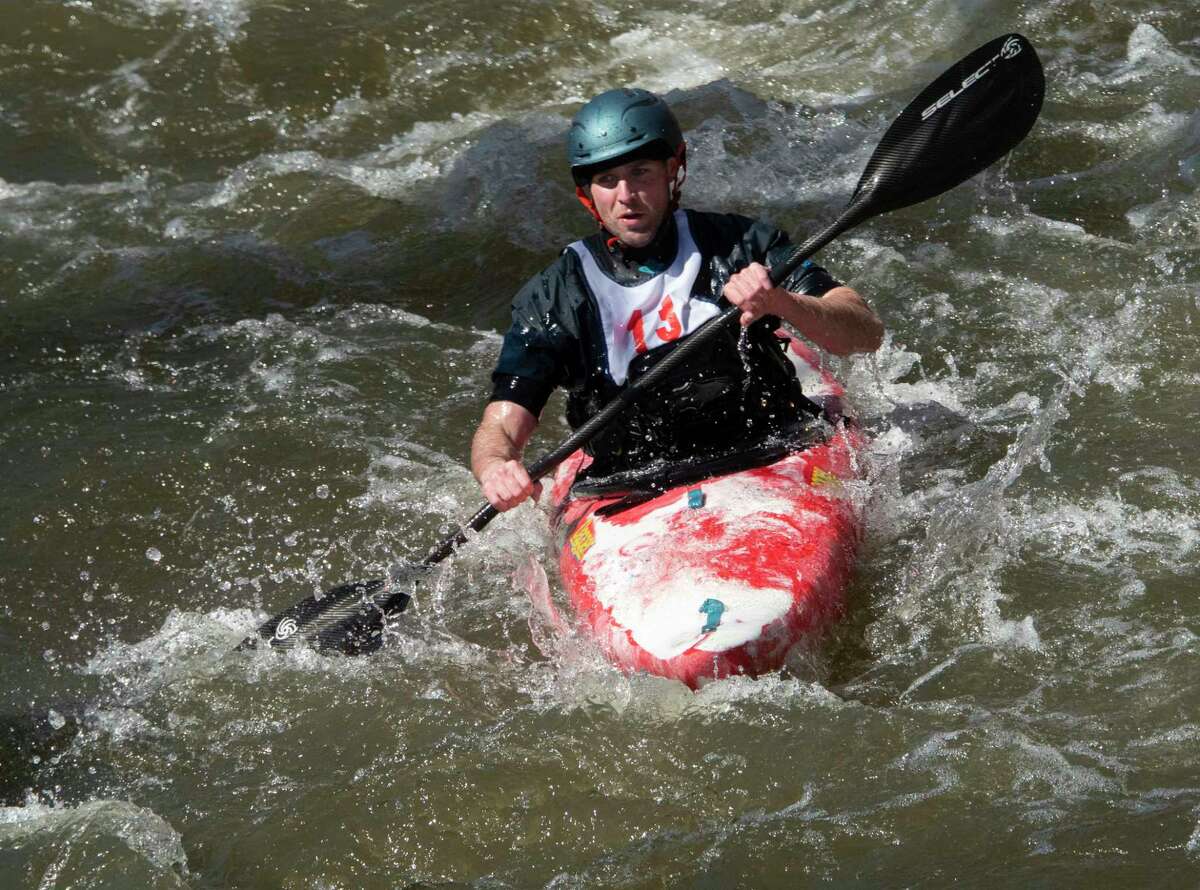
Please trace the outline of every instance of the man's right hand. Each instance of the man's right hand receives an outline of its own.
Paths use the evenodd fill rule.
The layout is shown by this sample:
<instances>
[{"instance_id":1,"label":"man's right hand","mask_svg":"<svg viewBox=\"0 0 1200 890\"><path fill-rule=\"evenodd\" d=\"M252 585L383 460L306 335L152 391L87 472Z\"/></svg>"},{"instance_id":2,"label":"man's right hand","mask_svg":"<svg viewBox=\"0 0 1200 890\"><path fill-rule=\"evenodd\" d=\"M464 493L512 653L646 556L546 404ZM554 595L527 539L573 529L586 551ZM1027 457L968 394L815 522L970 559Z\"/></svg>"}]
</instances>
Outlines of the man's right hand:
<instances>
[{"instance_id":1,"label":"man's right hand","mask_svg":"<svg viewBox=\"0 0 1200 890\"><path fill-rule=\"evenodd\" d=\"M532 481L520 460L524 448L537 425L537 418L520 404L500 400L489 402L473 439L471 461L472 469L489 503L501 512L511 510L532 495L536 500L542 489L541 485Z\"/></svg>"},{"instance_id":2,"label":"man's right hand","mask_svg":"<svg viewBox=\"0 0 1200 890\"><path fill-rule=\"evenodd\" d=\"M500 512L505 512L514 508L531 496L535 501L541 496L542 484L531 480L524 466L518 460L494 461L484 469L480 477L480 485L487 500Z\"/></svg>"}]
</instances>

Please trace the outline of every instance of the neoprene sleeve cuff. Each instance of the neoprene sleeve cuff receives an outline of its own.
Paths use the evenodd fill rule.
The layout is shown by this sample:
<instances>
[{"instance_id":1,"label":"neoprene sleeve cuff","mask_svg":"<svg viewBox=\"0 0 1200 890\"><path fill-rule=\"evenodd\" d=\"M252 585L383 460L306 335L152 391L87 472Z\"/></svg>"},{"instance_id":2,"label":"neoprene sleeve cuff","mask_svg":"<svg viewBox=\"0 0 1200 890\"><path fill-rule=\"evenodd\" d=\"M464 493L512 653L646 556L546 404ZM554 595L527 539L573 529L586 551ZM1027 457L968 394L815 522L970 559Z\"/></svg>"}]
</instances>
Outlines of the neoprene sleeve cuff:
<instances>
[{"instance_id":1,"label":"neoprene sleeve cuff","mask_svg":"<svg viewBox=\"0 0 1200 890\"><path fill-rule=\"evenodd\" d=\"M809 260L791 274L781 285L785 289L794 293L803 293L818 297L822 296L830 290L842 284L834 278L823 268Z\"/></svg>"},{"instance_id":2,"label":"neoprene sleeve cuff","mask_svg":"<svg viewBox=\"0 0 1200 890\"><path fill-rule=\"evenodd\" d=\"M529 378L497 373L492 374L493 390L488 402L505 401L517 403L531 412L535 417L539 417L541 412L553 391L553 387Z\"/></svg>"}]
</instances>

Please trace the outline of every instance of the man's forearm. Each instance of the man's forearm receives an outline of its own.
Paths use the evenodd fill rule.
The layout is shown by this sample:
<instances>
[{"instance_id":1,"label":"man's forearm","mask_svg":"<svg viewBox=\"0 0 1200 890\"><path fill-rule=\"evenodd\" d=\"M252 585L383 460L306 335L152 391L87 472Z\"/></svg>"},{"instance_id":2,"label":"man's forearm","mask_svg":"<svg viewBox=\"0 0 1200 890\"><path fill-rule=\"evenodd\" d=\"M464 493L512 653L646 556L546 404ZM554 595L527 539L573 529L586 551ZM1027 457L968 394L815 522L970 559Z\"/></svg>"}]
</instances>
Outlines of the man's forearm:
<instances>
[{"instance_id":1,"label":"man's forearm","mask_svg":"<svg viewBox=\"0 0 1200 890\"><path fill-rule=\"evenodd\" d=\"M780 316L805 336L827 351L836 355L873 352L878 349L882 341L884 330L883 324L858 293L851 288L840 286L819 297L781 291L782 297L778 303Z\"/></svg>"},{"instance_id":2,"label":"man's forearm","mask_svg":"<svg viewBox=\"0 0 1200 890\"><path fill-rule=\"evenodd\" d=\"M526 445L537 426L537 417L516 402L495 401L488 404L472 442L471 455L472 472L479 481L485 470L495 462L519 461Z\"/></svg>"},{"instance_id":3,"label":"man's forearm","mask_svg":"<svg viewBox=\"0 0 1200 890\"><path fill-rule=\"evenodd\" d=\"M512 509L532 495L535 499L541 491L541 485L530 477L519 461L525 447L537 425L537 417L521 405L513 402L495 401L488 404L472 442L471 457L472 470L489 502L500 511Z\"/></svg>"},{"instance_id":4,"label":"man's forearm","mask_svg":"<svg viewBox=\"0 0 1200 890\"><path fill-rule=\"evenodd\" d=\"M521 459L522 449L507 435L500 425L481 425L473 438L471 452L471 463L472 471L476 479L480 480L485 469L493 463Z\"/></svg>"}]
</instances>

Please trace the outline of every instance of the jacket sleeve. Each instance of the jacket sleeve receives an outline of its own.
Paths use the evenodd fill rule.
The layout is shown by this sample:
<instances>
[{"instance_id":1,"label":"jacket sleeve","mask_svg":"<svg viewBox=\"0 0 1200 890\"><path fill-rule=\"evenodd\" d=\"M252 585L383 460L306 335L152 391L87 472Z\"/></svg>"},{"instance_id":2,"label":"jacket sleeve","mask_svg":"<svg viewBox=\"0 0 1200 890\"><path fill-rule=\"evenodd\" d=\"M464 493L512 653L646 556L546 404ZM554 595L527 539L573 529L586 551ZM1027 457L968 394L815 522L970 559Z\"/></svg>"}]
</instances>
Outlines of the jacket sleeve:
<instances>
[{"instance_id":1,"label":"jacket sleeve","mask_svg":"<svg viewBox=\"0 0 1200 890\"><path fill-rule=\"evenodd\" d=\"M693 233L702 249L712 257L711 278L708 287L710 293L718 294L731 274L754 262L758 262L770 268L783 262L794 247L787 233L766 222L735 214L712 214L689 211L689 220L693 225ZM819 265L808 259L781 284L786 290L818 296L841 284Z\"/></svg>"},{"instance_id":2,"label":"jacket sleeve","mask_svg":"<svg viewBox=\"0 0 1200 890\"><path fill-rule=\"evenodd\" d=\"M556 263L530 280L516 295L512 304L512 323L504 338L498 362L492 374L493 389L489 401L510 401L521 405L538 417L554 389L564 383L572 352L567 327L557 318L565 300L563 276Z\"/></svg>"}]
</instances>

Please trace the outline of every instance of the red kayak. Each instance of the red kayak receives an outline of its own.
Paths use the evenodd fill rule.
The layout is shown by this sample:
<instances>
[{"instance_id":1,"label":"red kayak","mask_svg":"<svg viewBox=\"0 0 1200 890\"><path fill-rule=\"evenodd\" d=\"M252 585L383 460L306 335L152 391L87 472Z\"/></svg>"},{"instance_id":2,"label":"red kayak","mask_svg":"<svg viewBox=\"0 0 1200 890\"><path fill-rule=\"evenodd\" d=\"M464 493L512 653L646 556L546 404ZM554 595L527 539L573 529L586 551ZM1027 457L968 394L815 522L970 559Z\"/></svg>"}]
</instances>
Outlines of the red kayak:
<instances>
[{"instance_id":1,"label":"red kayak","mask_svg":"<svg viewBox=\"0 0 1200 890\"><path fill-rule=\"evenodd\" d=\"M814 441L765 457L768 462L667 487L643 492L572 493L572 484L591 458L578 451L558 467L551 494L563 582L581 632L591 636L619 668L679 679L694 688L708 680L736 675L757 676L780 668L792 647L810 641L845 613L845 596L862 533L860 513L845 482L864 479L865 436L853 425L813 423ZM840 415L843 390L810 347L791 337L787 346L807 396L825 407L827 415Z\"/></svg>"}]
</instances>

